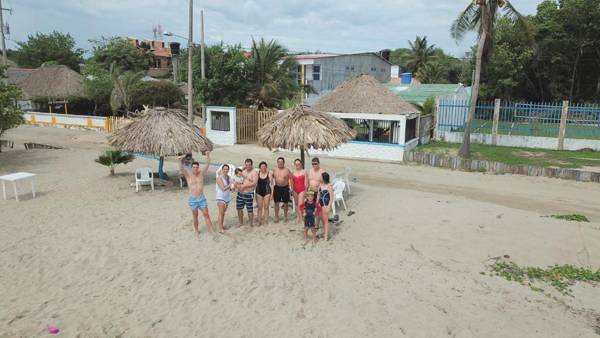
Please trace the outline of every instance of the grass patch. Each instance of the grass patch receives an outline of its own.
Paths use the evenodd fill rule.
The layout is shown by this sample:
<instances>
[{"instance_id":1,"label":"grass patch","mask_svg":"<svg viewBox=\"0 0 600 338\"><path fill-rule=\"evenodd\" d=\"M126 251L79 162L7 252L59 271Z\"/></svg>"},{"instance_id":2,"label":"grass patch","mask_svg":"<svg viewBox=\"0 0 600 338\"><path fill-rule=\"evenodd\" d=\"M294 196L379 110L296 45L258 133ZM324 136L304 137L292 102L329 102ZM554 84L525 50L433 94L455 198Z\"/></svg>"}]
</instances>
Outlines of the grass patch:
<instances>
[{"instance_id":1,"label":"grass patch","mask_svg":"<svg viewBox=\"0 0 600 338\"><path fill-rule=\"evenodd\" d=\"M472 159L479 160L485 160L505 163L511 165L527 165L543 167L578 168L586 166L595 166L600 167L600 152L590 150L576 151L565 151L511 147L507 147L478 144L471 144ZM456 156L461 144L441 142L434 142L429 144L419 146L416 150L419 151L445 155Z\"/></svg>"},{"instance_id":2,"label":"grass patch","mask_svg":"<svg viewBox=\"0 0 600 338\"><path fill-rule=\"evenodd\" d=\"M589 220L586 216L578 214L565 214L561 215L557 214L558 215L551 215L550 217L557 219L570 221L581 222L589 222Z\"/></svg>"},{"instance_id":3,"label":"grass patch","mask_svg":"<svg viewBox=\"0 0 600 338\"><path fill-rule=\"evenodd\" d=\"M594 271L588 268L578 267L571 265L556 265L545 268L533 267L522 267L509 260L502 259L498 259L490 267L491 272L490 275L501 277L509 281L517 282L523 285L527 285L534 291L543 293L544 289L535 285L540 283L549 285L564 295L572 296L571 286L578 282L587 282L589 283L600 282L600 270Z\"/></svg>"}]
</instances>

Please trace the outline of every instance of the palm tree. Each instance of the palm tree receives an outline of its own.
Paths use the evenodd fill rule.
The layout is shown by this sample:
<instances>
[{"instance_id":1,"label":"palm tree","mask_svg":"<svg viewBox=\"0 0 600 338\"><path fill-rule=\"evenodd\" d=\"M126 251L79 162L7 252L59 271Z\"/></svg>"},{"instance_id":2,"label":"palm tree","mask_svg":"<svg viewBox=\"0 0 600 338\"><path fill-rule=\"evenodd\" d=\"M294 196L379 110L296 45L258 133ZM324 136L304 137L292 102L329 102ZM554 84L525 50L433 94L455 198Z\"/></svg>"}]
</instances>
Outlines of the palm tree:
<instances>
[{"instance_id":1,"label":"palm tree","mask_svg":"<svg viewBox=\"0 0 600 338\"><path fill-rule=\"evenodd\" d=\"M410 47L410 52L407 59L406 68L415 74L418 74L419 70L426 64L434 57L434 53L435 45L428 46L427 37L421 37L417 36L414 42L408 40Z\"/></svg>"},{"instance_id":2,"label":"palm tree","mask_svg":"<svg viewBox=\"0 0 600 338\"><path fill-rule=\"evenodd\" d=\"M131 93L134 87L141 79L144 76L144 72L139 72L135 73L131 71L126 71L121 73L116 67L114 62L110 67L110 72L113 83L113 89L110 98L110 103L112 111L115 112L122 108L124 108L126 112L129 112L132 105L132 100Z\"/></svg>"},{"instance_id":3,"label":"palm tree","mask_svg":"<svg viewBox=\"0 0 600 338\"><path fill-rule=\"evenodd\" d=\"M422 67L417 74L418 79L424 84L437 83L447 83L447 72L441 64L437 62L429 62Z\"/></svg>"},{"instance_id":4,"label":"palm tree","mask_svg":"<svg viewBox=\"0 0 600 338\"><path fill-rule=\"evenodd\" d=\"M458 155L465 158L470 156L470 136L472 124L476 109L476 105L479 93L480 82L482 73L492 54L496 21L499 16L503 16L509 19L514 23L518 23L522 25L526 28L525 19L514 7L509 0L473 0L452 24L451 31L452 36L456 41L461 40L467 31L477 31L479 37L476 58L476 64L474 80L472 86L472 95L467 120L465 125L462 145Z\"/></svg>"},{"instance_id":5,"label":"palm tree","mask_svg":"<svg viewBox=\"0 0 600 338\"><path fill-rule=\"evenodd\" d=\"M250 62L253 85L250 96L251 102L260 107L278 107L282 100L291 98L298 92L299 87L295 79L295 74L289 71L297 66L296 61L289 57L286 49L280 44L274 40L267 42L262 37L258 42L252 39L252 56Z\"/></svg>"},{"instance_id":6,"label":"palm tree","mask_svg":"<svg viewBox=\"0 0 600 338\"><path fill-rule=\"evenodd\" d=\"M132 154L126 153L116 150L108 150L104 152L106 153L100 155L95 161L100 164L109 167L111 176L115 176L115 166L118 164L125 164L130 162L134 160L135 156Z\"/></svg>"}]
</instances>

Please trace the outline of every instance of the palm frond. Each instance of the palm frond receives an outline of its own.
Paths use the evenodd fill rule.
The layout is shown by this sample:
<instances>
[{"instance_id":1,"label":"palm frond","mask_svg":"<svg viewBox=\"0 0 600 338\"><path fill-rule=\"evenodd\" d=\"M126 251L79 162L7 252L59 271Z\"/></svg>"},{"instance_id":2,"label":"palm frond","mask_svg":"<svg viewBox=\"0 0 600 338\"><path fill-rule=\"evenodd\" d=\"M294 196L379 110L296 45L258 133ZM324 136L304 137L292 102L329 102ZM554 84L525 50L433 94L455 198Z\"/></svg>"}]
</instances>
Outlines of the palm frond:
<instances>
[{"instance_id":1,"label":"palm frond","mask_svg":"<svg viewBox=\"0 0 600 338\"><path fill-rule=\"evenodd\" d=\"M477 25L478 19L481 15L481 11L480 6L475 3L476 2L471 2L452 24L450 31L452 38L458 41L462 40L462 39L467 32L473 30Z\"/></svg>"}]
</instances>

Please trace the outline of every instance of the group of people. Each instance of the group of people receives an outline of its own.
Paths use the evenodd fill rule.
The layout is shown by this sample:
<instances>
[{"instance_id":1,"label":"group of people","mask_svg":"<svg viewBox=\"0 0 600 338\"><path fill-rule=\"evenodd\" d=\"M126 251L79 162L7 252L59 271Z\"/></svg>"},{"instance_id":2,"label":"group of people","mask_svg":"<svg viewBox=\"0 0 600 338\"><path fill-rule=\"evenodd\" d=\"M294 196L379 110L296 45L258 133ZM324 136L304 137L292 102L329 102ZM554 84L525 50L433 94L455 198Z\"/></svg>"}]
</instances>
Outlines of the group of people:
<instances>
[{"instance_id":1,"label":"group of people","mask_svg":"<svg viewBox=\"0 0 600 338\"><path fill-rule=\"evenodd\" d=\"M239 226L244 226L244 209L246 209L249 225L254 226L254 204L256 200L258 225L269 223L269 211L272 200L274 203L274 215L276 223L280 221L280 210L283 209L283 218L288 221L289 203L293 201L296 212L296 222L304 224L304 238L307 243L310 230L314 244L317 239L317 231L322 221L323 227L323 236L324 240L329 240L329 215L334 201L333 190L329 174L322 169L318 158L312 158L310 170L305 171L304 165L300 159L295 159L293 171L287 168L283 157L279 157L275 168L271 171L265 161L259 163L258 170L254 169L253 159L246 159L243 168L236 168L232 174L231 169L227 163L221 166L216 182L216 202L218 209L218 224L220 233L224 233L226 229L224 225L225 214L234 195L236 199L236 207L238 216ZM213 225L210 218L206 199L203 192L203 179L207 172L210 165L210 153L206 152L206 166L202 170L199 163L192 160L190 154L180 158L180 170L188 185L190 196L188 200L188 204L192 212L193 225L197 235L199 234L198 215L202 212L209 231L213 232Z\"/></svg>"}]
</instances>

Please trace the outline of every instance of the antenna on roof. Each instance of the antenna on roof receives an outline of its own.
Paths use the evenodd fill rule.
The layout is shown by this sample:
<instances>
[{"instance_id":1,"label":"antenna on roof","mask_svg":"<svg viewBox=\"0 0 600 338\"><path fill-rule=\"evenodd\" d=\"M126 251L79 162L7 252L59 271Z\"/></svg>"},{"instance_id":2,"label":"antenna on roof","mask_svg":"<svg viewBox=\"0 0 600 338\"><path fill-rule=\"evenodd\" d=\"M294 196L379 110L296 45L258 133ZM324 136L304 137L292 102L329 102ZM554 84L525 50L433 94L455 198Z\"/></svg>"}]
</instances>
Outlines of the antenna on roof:
<instances>
[{"instance_id":1,"label":"antenna on roof","mask_svg":"<svg viewBox=\"0 0 600 338\"><path fill-rule=\"evenodd\" d=\"M159 24L157 25L153 25L152 32L153 30L153 40L157 40L162 41L163 39L163 29L161 25Z\"/></svg>"}]
</instances>

